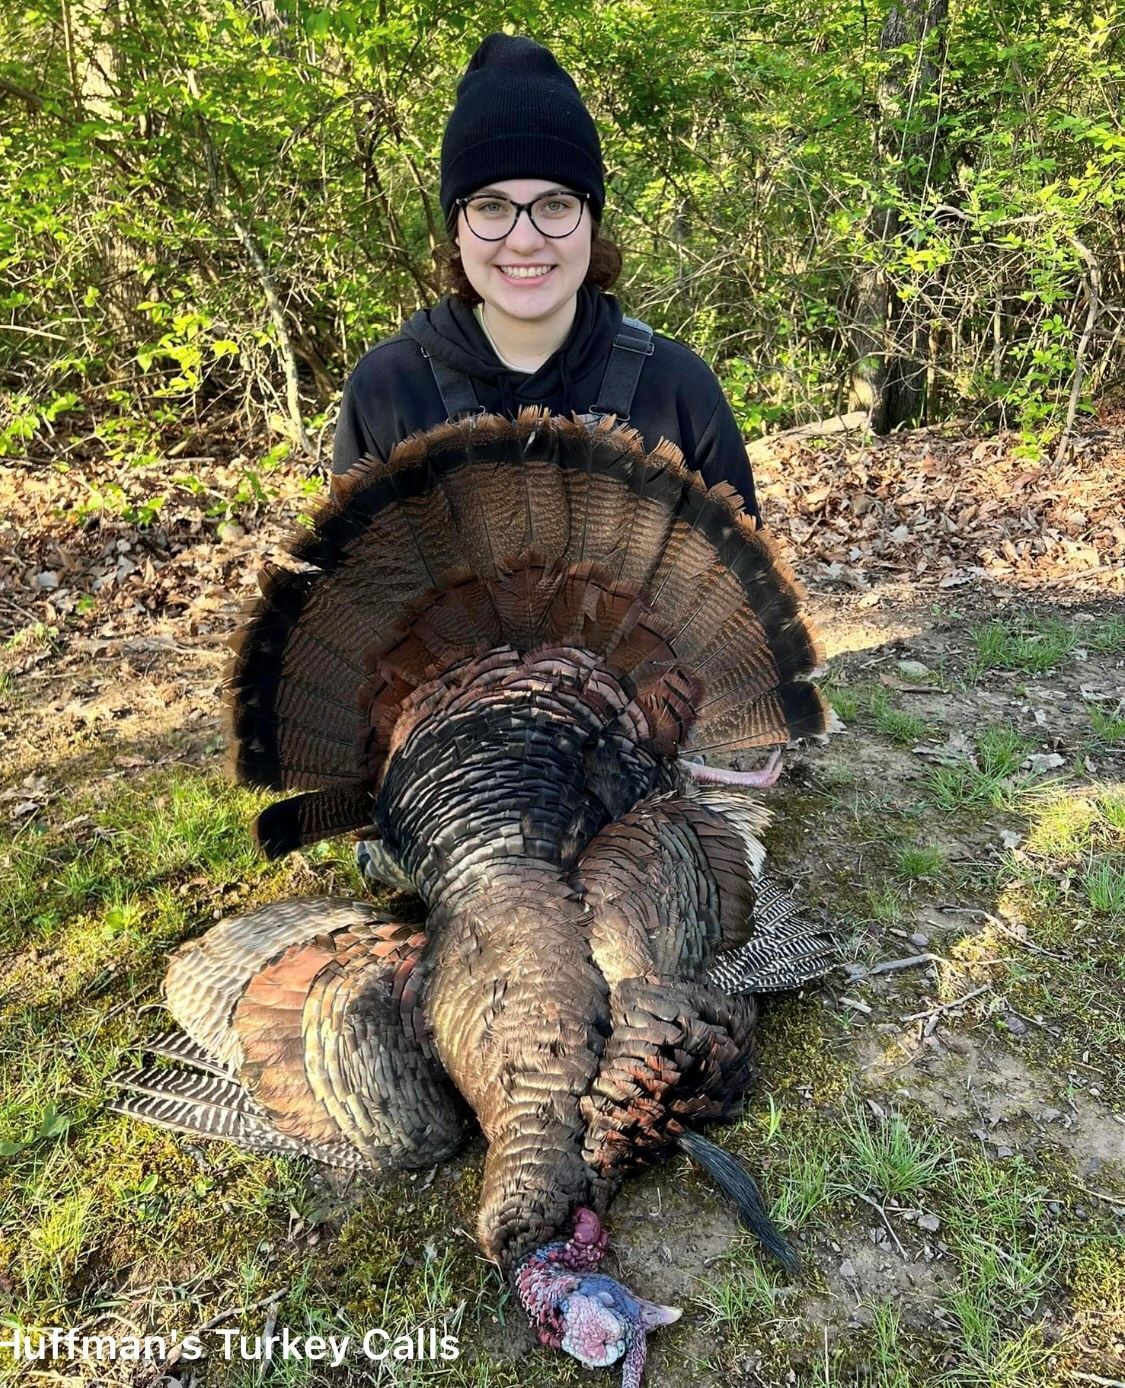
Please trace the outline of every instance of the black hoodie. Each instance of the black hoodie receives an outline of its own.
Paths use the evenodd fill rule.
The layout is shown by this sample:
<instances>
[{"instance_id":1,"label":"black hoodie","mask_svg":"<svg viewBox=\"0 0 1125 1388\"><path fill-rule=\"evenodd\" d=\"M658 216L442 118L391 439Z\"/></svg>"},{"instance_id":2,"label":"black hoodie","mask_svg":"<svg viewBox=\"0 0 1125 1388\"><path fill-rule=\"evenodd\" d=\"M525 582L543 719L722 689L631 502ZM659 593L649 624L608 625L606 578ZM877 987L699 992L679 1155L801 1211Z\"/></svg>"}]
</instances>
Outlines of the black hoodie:
<instances>
[{"instance_id":1,"label":"black hoodie","mask_svg":"<svg viewBox=\"0 0 1125 1388\"><path fill-rule=\"evenodd\" d=\"M446 416L432 371L420 349L470 377L479 403L487 411L513 417L522 405L541 405L562 416L588 411L596 400L612 342L623 314L615 299L585 285L578 291L575 321L565 342L534 374L512 370L501 363L482 332L471 307L451 295L412 316L398 334L366 352L345 385L334 443L333 472L345 472L366 454L384 461L397 443L408 436L443 422ZM715 376L702 360L684 345L657 333L653 353L644 363L629 419L651 450L663 437L676 444L709 485L726 480L742 495L749 514L759 517L745 444Z\"/></svg>"}]
</instances>

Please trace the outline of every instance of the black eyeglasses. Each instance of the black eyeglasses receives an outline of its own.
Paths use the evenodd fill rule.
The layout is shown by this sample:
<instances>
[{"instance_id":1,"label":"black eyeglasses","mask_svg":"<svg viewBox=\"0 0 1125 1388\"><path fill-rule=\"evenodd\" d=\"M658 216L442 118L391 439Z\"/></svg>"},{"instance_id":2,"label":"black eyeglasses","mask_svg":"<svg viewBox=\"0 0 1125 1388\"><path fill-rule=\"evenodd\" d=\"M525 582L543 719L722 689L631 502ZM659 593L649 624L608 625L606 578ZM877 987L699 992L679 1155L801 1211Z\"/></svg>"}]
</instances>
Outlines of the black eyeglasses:
<instances>
[{"instance_id":1,"label":"black eyeglasses","mask_svg":"<svg viewBox=\"0 0 1125 1388\"><path fill-rule=\"evenodd\" d=\"M526 212L533 227L547 238L558 239L568 236L576 230L581 220L583 208L591 195L566 192L553 192L541 195L528 203L519 203L500 195L486 194L455 200L455 205L463 210L469 230L478 238L487 241L499 241L508 236L514 229L521 213Z\"/></svg>"}]
</instances>

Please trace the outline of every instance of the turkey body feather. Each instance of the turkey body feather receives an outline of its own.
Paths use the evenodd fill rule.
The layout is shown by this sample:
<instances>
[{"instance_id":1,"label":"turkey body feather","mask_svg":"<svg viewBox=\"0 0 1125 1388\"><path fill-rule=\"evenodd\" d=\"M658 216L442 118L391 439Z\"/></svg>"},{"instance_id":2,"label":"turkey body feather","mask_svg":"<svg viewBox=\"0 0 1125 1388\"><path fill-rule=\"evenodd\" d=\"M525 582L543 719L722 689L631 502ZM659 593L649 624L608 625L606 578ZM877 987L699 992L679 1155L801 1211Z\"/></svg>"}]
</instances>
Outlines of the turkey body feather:
<instances>
[{"instance_id":1,"label":"turkey body feather","mask_svg":"<svg viewBox=\"0 0 1125 1388\"><path fill-rule=\"evenodd\" d=\"M594 1363L612 1362L582 1345L578 1326L621 1334L627 1381L639 1381L644 1330L672 1315L623 1293L619 1305L594 1272L595 1224L622 1176L683 1142L722 1181L735 1179L693 1129L733 1115L752 1078L753 993L800 985L830 968L833 948L762 875L764 807L735 787L698 784L678 759L682 752L750 749L824 731L824 701L806 678L820 658L794 583L771 541L751 526L728 487L707 489L668 446L647 455L630 432L526 413L515 422L486 418L445 426L404 444L386 466L360 465L290 550L304 570L267 569L260 599L238 637L228 681L232 767L243 781L302 792L265 810L255 832L271 857L345 830L381 838L386 855L428 905L425 931L399 925L360 903L306 900L260 908L181 948L168 975L167 1004L189 1040L161 1044L195 1071L144 1070L121 1107L156 1122L348 1165L382 1168L436 1163L457 1148L472 1114L489 1140L477 1233L486 1252L512 1273L541 1336ZM739 1203L760 1212L751 1183Z\"/></svg>"}]
</instances>

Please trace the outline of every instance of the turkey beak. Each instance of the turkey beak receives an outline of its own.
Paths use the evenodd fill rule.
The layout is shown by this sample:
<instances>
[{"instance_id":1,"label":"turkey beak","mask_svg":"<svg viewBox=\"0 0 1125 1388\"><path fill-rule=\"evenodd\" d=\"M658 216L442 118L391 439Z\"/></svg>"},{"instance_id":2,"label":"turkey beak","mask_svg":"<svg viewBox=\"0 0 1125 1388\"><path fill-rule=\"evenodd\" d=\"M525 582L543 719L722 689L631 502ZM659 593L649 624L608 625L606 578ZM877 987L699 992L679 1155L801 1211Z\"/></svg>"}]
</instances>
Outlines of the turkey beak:
<instances>
[{"instance_id":1,"label":"turkey beak","mask_svg":"<svg viewBox=\"0 0 1125 1388\"><path fill-rule=\"evenodd\" d=\"M674 1323L682 1316L682 1309L653 1303L636 1297L639 1309L638 1319L627 1347L622 1363L622 1375L621 1388L641 1388L647 1354L646 1337L647 1332L660 1326Z\"/></svg>"},{"instance_id":2,"label":"turkey beak","mask_svg":"<svg viewBox=\"0 0 1125 1388\"><path fill-rule=\"evenodd\" d=\"M641 1328L646 1332L658 1327L672 1324L679 1320L682 1315L682 1309L649 1302L641 1298L637 1298L640 1311L640 1320Z\"/></svg>"}]
</instances>

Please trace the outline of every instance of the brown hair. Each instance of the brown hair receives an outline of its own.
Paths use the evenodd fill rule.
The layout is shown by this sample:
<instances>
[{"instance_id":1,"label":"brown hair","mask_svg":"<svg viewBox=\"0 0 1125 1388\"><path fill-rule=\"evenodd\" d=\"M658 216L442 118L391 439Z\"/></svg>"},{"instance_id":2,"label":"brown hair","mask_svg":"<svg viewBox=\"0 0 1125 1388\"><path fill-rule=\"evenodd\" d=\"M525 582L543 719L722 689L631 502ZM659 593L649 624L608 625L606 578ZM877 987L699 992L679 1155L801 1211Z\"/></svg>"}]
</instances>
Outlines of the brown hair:
<instances>
[{"instance_id":1,"label":"brown hair","mask_svg":"<svg viewBox=\"0 0 1125 1388\"><path fill-rule=\"evenodd\" d=\"M450 233L449 239L434 250L433 255L438 269L439 283L443 291L449 292L471 306L482 302L482 298L469 281L462 264L459 248ZM602 291L608 291L619 277L622 266L622 255L616 244L602 234L595 223L588 270L584 282Z\"/></svg>"}]
</instances>

